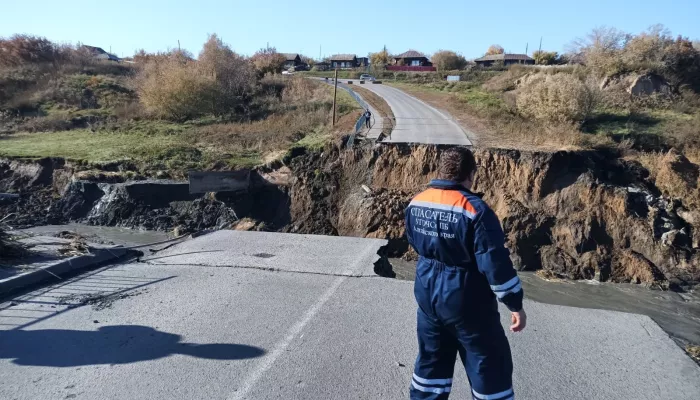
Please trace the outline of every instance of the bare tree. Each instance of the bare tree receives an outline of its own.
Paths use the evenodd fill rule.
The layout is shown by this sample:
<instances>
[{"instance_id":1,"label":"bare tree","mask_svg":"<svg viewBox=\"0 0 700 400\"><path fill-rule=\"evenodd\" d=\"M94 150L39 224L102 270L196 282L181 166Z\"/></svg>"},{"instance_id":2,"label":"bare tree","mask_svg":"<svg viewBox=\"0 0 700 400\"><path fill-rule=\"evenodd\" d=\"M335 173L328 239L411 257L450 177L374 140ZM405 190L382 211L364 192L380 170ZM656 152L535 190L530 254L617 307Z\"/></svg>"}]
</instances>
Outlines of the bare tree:
<instances>
[{"instance_id":1,"label":"bare tree","mask_svg":"<svg viewBox=\"0 0 700 400\"><path fill-rule=\"evenodd\" d=\"M229 111L239 103L251 92L255 82L255 75L252 67L246 59L236 53L215 34L212 34L204 45L199 55L198 66L202 71L213 78L218 89L214 96L212 108L215 113L225 113Z\"/></svg>"},{"instance_id":2,"label":"bare tree","mask_svg":"<svg viewBox=\"0 0 700 400\"><path fill-rule=\"evenodd\" d=\"M378 52L374 53L370 53L369 57L370 59L370 63L374 66L382 66L387 65L391 63L391 56L385 45L382 50Z\"/></svg>"},{"instance_id":3,"label":"bare tree","mask_svg":"<svg viewBox=\"0 0 700 400\"><path fill-rule=\"evenodd\" d=\"M279 73L282 71L285 61L285 57L281 54L277 52L276 48L272 47L266 47L268 48L263 48L257 51L251 58L256 70L261 77L268 73Z\"/></svg>"},{"instance_id":4,"label":"bare tree","mask_svg":"<svg viewBox=\"0 0 700 400\"><path fill-rule=\"evenodd\" d=\"M569 46L569 52L574 56L582 59L584 63L592 68L600 75L612 75L624 69L621 57L621 53L626 43L630 39L630 35L615 28L602 26L594 29L587 35L583 38L575 39Z\"/></svg>"}]
</instances>

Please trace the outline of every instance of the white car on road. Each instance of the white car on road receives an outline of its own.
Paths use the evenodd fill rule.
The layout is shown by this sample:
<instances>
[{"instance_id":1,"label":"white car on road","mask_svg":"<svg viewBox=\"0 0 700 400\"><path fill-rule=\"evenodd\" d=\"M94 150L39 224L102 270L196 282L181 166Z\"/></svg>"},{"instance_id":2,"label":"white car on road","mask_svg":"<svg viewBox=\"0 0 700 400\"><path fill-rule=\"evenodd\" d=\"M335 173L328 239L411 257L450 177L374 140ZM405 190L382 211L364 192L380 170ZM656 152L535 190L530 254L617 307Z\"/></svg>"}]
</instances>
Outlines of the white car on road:
<instances>
[{"instance_id":1,"label":"white car on road","mask_svg":"<svg viewBox=\"0 0 700 400\"><path fill-rule=\"evenodd\" d=\"M368 74L363 74L360 76L360 80L375 81L375 78L372 76Z\"/></svg>"}]
</instances>

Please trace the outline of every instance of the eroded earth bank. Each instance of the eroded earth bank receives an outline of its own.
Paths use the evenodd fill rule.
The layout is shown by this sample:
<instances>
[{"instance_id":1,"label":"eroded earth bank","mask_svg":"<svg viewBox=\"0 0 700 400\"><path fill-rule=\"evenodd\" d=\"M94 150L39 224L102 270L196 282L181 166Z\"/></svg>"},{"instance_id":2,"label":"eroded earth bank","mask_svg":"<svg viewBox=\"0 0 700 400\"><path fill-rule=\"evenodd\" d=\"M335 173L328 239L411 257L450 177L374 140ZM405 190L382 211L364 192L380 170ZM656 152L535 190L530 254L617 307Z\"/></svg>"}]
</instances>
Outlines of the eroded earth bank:
<instances>
[{"instance_id":1,"label":"eroded earth bank","mask_svg":"<svg viewBox=\"0 0 700 400\"><path fill-rule=\"evenodd\" d=\"M60 159L22 160L0 160L0 193L19 193L19 198L0 198L0 212L9 226L20 227L76 221L94 225L122 226L158 230L174 230L176 234L214 228L355 236L388 239L387 256L413 258L404 237L403 211L408 201L434 177L442 146L393 144L389 145L357 145L348 149L345 139L314 152L294 148L282 160L250 171L247 191L190 195L187 182L165 180L142 176L127 163L89 166ZM479 167L475 188L495 210L503 224L515 266L524 271L544 270L545 275L563 278L635 283L653 288L687 291L700 282L700 223L699 166L672 150L660 158L651 171L617 153L598 151L534 152L496 149L474 149Z\"/></svg>"}]
</instances>

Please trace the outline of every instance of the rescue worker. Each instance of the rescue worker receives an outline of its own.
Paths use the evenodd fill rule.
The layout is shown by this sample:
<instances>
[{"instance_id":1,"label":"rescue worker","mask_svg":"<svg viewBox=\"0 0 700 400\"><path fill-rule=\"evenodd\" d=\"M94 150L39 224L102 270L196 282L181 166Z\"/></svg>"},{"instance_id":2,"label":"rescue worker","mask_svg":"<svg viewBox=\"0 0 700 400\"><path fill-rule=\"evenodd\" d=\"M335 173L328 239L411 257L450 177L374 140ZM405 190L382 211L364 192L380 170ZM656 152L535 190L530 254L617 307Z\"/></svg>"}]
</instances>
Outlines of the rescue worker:
<instances>
[{"instance_id":1,"label":"rescue worker","mask_svg":"<svg viewBox=\"0 0 700 400\"><path fill-rule=\"evenodd\" d=\"M523 290L504 243L504 234L495 214L478 195L470 191L476 171L476 163L473 155L467 148L451 148L442 153L439 164L438 178L430 182L428 189L417 195L406 208L406 230L409 242L420 256L417 263L414 293L418 305L417 320L418 352L410 389L410 399L448 399L451 389L457 352L466 370L474 400L514 400L512 385L512 360L509 344L501 325L496 299L504 304L512 313L510 331L519 332L526 327L526 315L523 309Z\"/></svg>"},{"instance_id":2,"label":"rescue worker","mask_svg":"<svg viewBox=\"0 0 700 400\"><path fill-rule=\"evenodd\" d=\"M372 114L369 109L366 109L365 114L364 112L365 122L366 128L369 129L371 128L371 118Z\"/></svg>"}]
</instances>

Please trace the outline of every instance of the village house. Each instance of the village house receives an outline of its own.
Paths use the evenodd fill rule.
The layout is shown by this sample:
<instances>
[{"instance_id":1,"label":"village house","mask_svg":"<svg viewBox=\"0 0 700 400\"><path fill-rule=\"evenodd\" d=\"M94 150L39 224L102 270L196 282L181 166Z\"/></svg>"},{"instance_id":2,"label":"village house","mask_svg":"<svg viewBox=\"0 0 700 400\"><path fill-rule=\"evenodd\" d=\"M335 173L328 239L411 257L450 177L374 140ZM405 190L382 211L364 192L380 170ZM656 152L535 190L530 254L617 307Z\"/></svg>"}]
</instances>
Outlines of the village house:
<instances>
[{"instance_id":1,"label":"village house","mask_svg":"<svg viewBox=\"0 0 700 400\"><path fill-rule=\"evenodd\" d=\"M339 54L332 56L329 60L331 69L350 69L358 67L357 61L357 57L353 54Z\"/></svg>"},{"instance_id":2,"label":"village house","mask_svg":"<svg viewBox=\"0 0 700 400\"><path fill-rule=\"evenodd\" d=\"M283 66L286 70L292 68L299 69L297 68L302 67L305 65L302 61L300 55L295 53L282 53L285 58L285 62Z\"/></svg>"},{"instance_id":3,"label":"village house","mask_svg":"<svg viewBox=\"0 0 700 400\"><path fill-rule=\"evenodd\" d=\"M494 54L492 55L488 55L474 60L475 63L480 66L488 67L492 65L497 62L502 62L504 66L515 64L519 64L534 65L536 60L524 54Z\"/></svg>"},{"instance_id":4,"label":"village house","mask_svg":"<svg viewBox=\"0 0 700 400\"><path fill-rule=\"evenodd\" d=\"M357 57L357 66L360 67L365 67L369 66L369 58L367 57Z\"/></svg>"},{"instance_id":5,"label":"village house","mask_svg":"<svg viewBox=\"0 0 700 400\"><path fill-rule=\"evenodd\" d=\"M330 69L330 63L323 61L321 61L314 64L314 68L318 71L326 71Z\"/></svg>"},{"instance_id":6,"label":"village house","mask_svg":"<svg viewBox=\"0 0 700 400\"><path fill-rule=\"evenodd\" d=\"M394 65L399 65L415 67L429 67L433 65L424 54L414 50L410 50L398 55L393 57Z\"/></svg>"}]
</instances>

